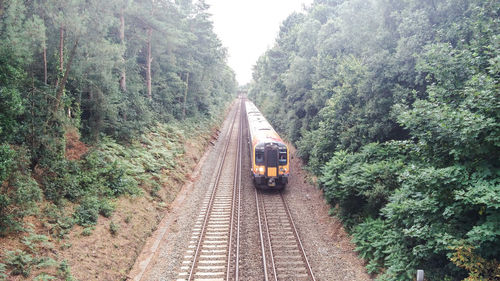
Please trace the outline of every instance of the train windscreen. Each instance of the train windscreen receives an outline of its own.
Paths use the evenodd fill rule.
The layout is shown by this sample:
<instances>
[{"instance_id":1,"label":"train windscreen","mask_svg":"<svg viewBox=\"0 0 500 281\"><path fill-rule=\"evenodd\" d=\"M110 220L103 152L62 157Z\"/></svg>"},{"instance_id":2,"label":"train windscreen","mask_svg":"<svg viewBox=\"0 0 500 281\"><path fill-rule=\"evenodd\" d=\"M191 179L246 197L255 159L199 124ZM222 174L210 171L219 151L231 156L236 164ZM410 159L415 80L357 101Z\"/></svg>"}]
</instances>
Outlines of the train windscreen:
<instances>
[{"instance_id":1,"label":"train windscreen","mask_svg":"<svg viewBox=\"0 0 500 281\"><path fill-rule=\"evenodd\" d=\"M255 152L255 163L258 164L264 164L264 150L256 149Z\"/></svg>"},{"instance_id":2,"label":"train windscreen","mask_svg":"<svg viewBox=\"0 0 500 281\"><path fill-rule=\"evenodd\" d=\"M267 166L270 167L277 167L278 159L277 150L273 149L271 149L267 151Z\"/></svg>"},{"instance_id":3,"label":"train windscreen","mask_svg":"<svg viewBox=\"0 0 500 281\"><path fill-rule=\"evenodd\" d=\"M287 163L287 152L286 148L284 149L280 149L279 154L279 164L282 165L286 165Z\"/></svg>"}]
</instances>

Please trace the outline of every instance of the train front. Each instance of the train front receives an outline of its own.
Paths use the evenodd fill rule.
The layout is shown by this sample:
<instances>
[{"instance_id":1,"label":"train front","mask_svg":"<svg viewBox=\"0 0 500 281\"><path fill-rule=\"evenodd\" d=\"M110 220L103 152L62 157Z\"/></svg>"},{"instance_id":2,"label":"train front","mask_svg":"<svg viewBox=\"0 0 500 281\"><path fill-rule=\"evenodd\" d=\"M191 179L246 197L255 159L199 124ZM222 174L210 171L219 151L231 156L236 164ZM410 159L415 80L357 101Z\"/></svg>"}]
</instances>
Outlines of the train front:
<instances>
[{"instance_id":1,"label":"train front","mask_svg":"<svg viewBox=\"0 0 500 281\"><path fill-rule=\"evenodd\" d=\"M270 140L268 141L261 142L255 145L254 154L253 176L256 184L271 187L283 187L288 183L289 169L288 148L284 143Z\"/></svg>"}]
</instances>

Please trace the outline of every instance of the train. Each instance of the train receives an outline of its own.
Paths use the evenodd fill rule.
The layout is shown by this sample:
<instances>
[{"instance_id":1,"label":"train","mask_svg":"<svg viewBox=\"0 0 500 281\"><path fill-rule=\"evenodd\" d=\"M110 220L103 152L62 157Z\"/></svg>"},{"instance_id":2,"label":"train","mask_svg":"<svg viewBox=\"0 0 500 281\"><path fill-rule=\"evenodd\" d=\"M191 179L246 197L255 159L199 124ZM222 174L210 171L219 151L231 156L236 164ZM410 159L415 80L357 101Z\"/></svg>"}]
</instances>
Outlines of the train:
<instances>
[{"instance_id":1,"label":"train","mask_svg":"<svg viewBox=\"0 0 500 281\"><path fill-rule=\"evenodd\" d=\"M251 101L245 99L245 106L246 116L248 123L250 156L251 166L251 172L255 186L259 188L282 189L287 185L290 175L290 154L287 146L258 109Z\"/></svg>"}]
</instances>

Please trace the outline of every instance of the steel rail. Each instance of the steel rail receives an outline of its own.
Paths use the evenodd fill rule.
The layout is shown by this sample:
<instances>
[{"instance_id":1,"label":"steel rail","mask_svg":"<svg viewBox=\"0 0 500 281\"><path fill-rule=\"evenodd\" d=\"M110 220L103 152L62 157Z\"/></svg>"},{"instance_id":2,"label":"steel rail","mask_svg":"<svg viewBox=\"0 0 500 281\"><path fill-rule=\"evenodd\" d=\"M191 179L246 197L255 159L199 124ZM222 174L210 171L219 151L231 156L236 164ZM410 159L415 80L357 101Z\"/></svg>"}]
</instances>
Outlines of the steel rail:
<instances>
[{"instance_id":1,"label":"steel rail","mask_svg":"<svg viewBox=\"0 0 500 281\"><path fill-rule=\"evenodd\" d=\"M264 273L264 277L265 281L269 281L267 266L266 255L263 235L261 214L260 213L259 198L257 188L255 188L255 195L257 212L259 228L259 232L261 245L261 249L263 265Z\"/></svg>"},{"instance_id":2,"label":"steel rail","mask_svg":"<svg viewBox=\"0 0 500 281\"><path fill-rule=\"evenodd\" d=\"M238 164L239 168L238 179L238 208L237 227L238 225L237 237L236 246L237 244L236 255L235 281L239 281L239 262L240 240L240 230L241 222L240 224L241 206L241 194L242 168L242 164L243 138L244 118L241 118L241 114L240 117L240 126L241 130L239 145L239 157L240 159ZM241 108L243 108L244 104L242 98L241 103ZM246 109L245 112L246 114Z\"/></svg>"},{"instance_id":3,"label":"steel rail","mask_svg":"<svg viewBox=\"0 0 500 281\"><path fill-rule=\"evenodd\" d=\"M262 194L263 193L259 193L261 198L263 210L264 210L264 224L266 228L267 238L269 246L269 250L271 259L271 263L273 271L274 279L276 281L278 280L277 274L276 265L274 261L274 256L271 238L270 234L270 230L267 217L267 213Z\"/></svg>"},{"instance_id":4,"label":"steel rail","mask_svg":"<svg viewBox=\"0 0 500 281\"><path fill-rule=\"evenodd\" d=\"M310 276L312 279L314 281L316 280L309 262L303 246L302 242L300 238L290 211L288 205L285 200L282 192L280 192L280 196L284 205L286 213L292 226L293 232L300 249L300 252L306 264L306 267Z\"/></svg>"},{"instance_id":5,"label":"steel rail","mask_svg":"<svg viewBox=\"0 0 500 281\"><path fill-rule=\"evenodd\" d=\"M236 248L235 271L234 280L239 280L239 245L240 223L240 199L241 177L241 153L242 127L242 102L240 99L240 118L238 134L237 141L237 148L234 169L233 190L233 198L231 214L230 232L229 239L229 247L227 257L226 280L230 280L232 257L233 232L235 225L235 216L237 216L236 221Z\"/></svg>"},{"instance_id":6,"label":"steel rail","mask_svg":"<svg viewBox=\"0 0 500 281\"><path fill-rule=\"evenodd\" d=\"M229 130L225 137L225 143L222 155L220 159L219 165L217 169L216 178L205 213L203 224L201 228L199 237L194 256L193 263L192 261L190 272L187 280L189 281L193 280L194 272L197 265L198 260L203 239L206 232L207 225L213 205L217 189L221 176L222 169L227 155L227 153L235 122L233 121ZM237 108L232 119L234 120L240 110Z\"/></svg>"}]
</instances>

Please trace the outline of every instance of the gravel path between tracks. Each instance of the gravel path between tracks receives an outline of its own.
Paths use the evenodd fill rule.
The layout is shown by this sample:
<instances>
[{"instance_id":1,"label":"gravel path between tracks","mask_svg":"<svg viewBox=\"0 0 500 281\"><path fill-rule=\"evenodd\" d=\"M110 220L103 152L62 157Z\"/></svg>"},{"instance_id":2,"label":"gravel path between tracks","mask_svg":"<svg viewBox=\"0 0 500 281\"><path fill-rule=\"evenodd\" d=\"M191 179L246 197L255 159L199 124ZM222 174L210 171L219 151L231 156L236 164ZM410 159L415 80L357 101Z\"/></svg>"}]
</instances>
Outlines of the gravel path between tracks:
<instances>
[{"instance_id":1,"label":"gravel path between tracks","mask_svg":"<svg viewBox=\"0 0 500 281\"><path fill-rule=\"evenodd\" d=\"M302 161L295 156L291 163L292 177L284 192L284 196L290 209L313 271L317 280L333 281L338 280L373 280L366 272L363 262L354 251L354 247L338 219L328 216L329 207L324 200L321 191L306 181L306 174L302 169ZM211 177L215 172L215 164L223 146L222 133L218 141L206 153L199 168L199 173L194 182L184 187L179 196L175 201L171 211L148 242L142 254L129 274L129 280L176 280L192 231L202 201L209 186ZM264 280L263 275L254 188L250 177L249 154L246 142L243 146L242 185L242 203L240 247L240 280ZM224 123L221 132L225 132L230 123L229 117ZM292 147L291 152L296 153Z\"/></svg>"}]
</instances>

